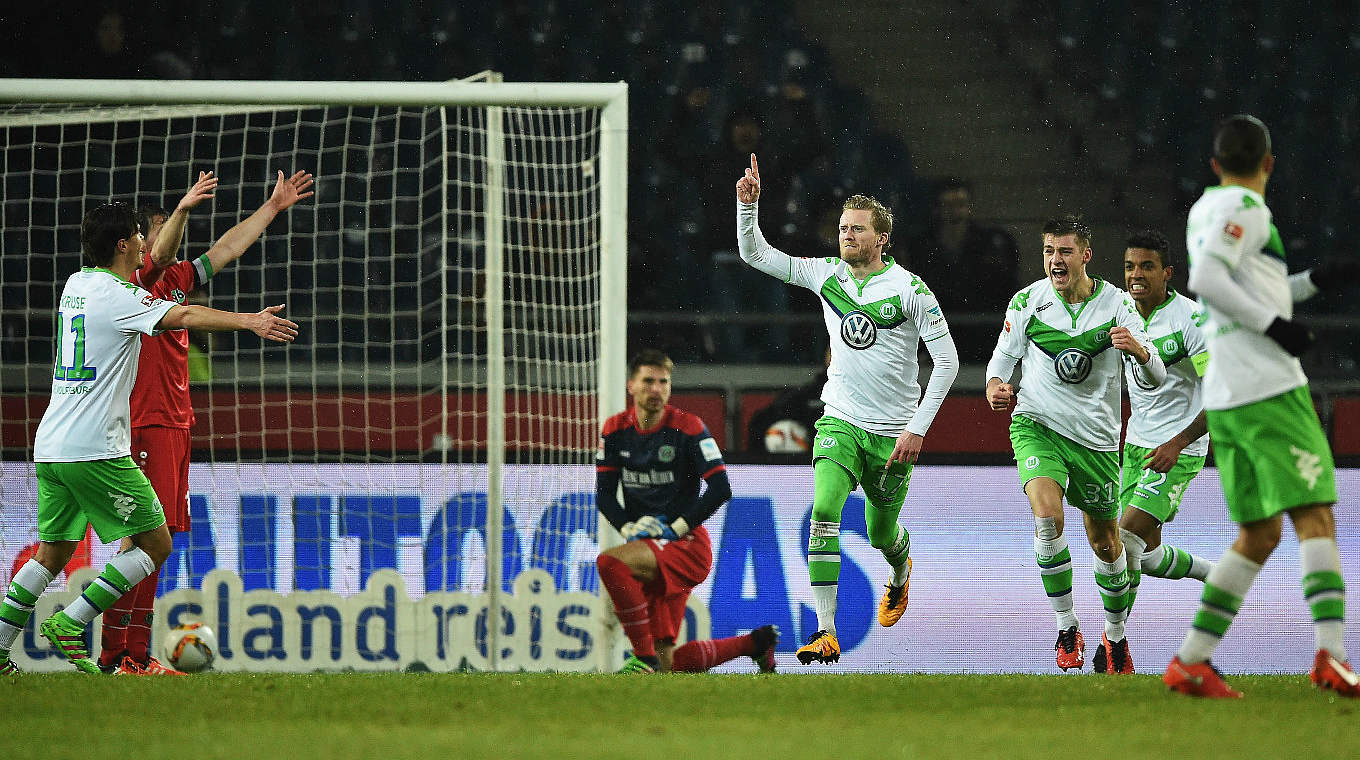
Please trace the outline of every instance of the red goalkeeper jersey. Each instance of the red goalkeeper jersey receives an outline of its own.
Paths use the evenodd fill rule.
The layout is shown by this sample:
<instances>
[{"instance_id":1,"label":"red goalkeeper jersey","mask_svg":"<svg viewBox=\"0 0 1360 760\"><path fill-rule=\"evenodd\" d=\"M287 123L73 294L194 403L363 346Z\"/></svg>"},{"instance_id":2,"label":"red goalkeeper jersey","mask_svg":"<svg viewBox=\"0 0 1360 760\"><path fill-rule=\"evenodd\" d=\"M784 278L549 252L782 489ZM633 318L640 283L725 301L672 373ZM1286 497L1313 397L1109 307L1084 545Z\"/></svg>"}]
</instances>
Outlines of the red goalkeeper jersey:
<instances>
[{"instance_id":1,"label":"red goalkeeper jersey","mask_svg":"<svg viewBox=\"0 0 1360 760\"><path fill-rule=\"evenodd\" d=\"M158 426L187 429L193 426L194 415L189 392L188 354L189 342L187 329L164 331L155 336L142 336L137 378L130 398L131 426L135 428ZM178 262L164 269L155 268L148 254L135 276L135 282L158 298L183 305L188 293L202 286L212 275L211 265L206 254L194 260Z\"/></svg>"}]
</instances>

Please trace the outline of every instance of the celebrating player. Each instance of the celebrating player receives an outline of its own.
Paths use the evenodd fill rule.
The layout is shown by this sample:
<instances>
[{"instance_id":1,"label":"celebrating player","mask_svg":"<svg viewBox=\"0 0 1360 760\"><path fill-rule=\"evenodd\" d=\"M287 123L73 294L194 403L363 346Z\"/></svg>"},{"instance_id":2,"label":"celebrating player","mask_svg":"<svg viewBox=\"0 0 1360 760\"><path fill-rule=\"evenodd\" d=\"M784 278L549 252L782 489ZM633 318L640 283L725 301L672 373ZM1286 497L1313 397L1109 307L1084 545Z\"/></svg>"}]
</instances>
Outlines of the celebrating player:
<instances>
[{"instance_id":1,"label":"celebrating player","mask_svg":"<svg viewBox=\"0 0 1360 760\"><path fill-rule=\"evenodd\" d=\"M1122 512L1120 528L1130 578L1128 605L1131 611L1143 573L1167 579L1192 578L1203 581L1213 563L1162 541L1162 525L1174 519L1189 482L1202 470L1209 445L1199 379L1209 359L1203 331L1199 329L1205 317L1193 300L1168 288L1173 271L1167 238L1153 229L1129 237L1124 262L1126 288L1144 322L1150 340L1167 366L1167 378L1155 389L1140 384L1136 368L1126 365L1127 386L1132 410L1125 437L1121 475L1120 507ZM1104 664L1098 657L1092 664L1098 672Z\"/></svg>"},{"instance_id":2,"label":"celebrating player","mask_svg":"<svg viewBox=\"0 0 1360 760\"><path fill-rule=\"evenodd\" d=\"M988 366L987 399L992 410L1004 412L1015 402L1010 435L1022 485L1032 510L1036 527L1034 546L1041 578L1057 620L1056 662L1063 671L1084 665L1084 640L1073 608L1071 556L1064 530L1063 498L1083 512L1088 541L1096 556L1095 575L1105 611L1105 629L1096 655L1100 670L1115 673L1133 672L1124 626L1128 611L1129 573L1117 526L1120 418L1121 354L1133 357L1132 372L1140 386L1155 387L1165 379L1165 365L1148 339L1127 295L1112 285L1087 275L1086 266L1092 257L1090 228L1075 215L1052 219L1043 227L1043 252L1046 277L1017 292L1006 311L1004 326ZM1018 396L1009 379L1020 360L1024 360L1024 381Z\"/></svg>"},{"instance_id":3,"label":"celebrating player","mask_svg":"<svg viewBox=\"0 0 1360 760\"><path fill-rule=\"evenodd\" d=\"M135 380L141 335L176 329L247 330L274 342L291 342L297 335L297 324L276 315L284 306L271 306L255 314L225 312L202 306L183 306L157 298L130 282L142 258L144 241L134 210L126 204L114 203L91 208L82 221L81 238L87 266L69 277L59 300L57 342L51 399L38 427L34 448L38 486L38 552L16 572L0 609L0 674L18 672L8 653L50 581L67 564L90 525L102 542L130 538L131 547L117 554L76 600L44 621L39 630L67 660L85 673L100 673L97 663L89 658L83 634L88 623L162 565L172 546L161 504L144 473L131 458L129 396Z\"/></svg>"},{"instance_id":4,"label":"celebrating player","mask_svg":"<svg viewBox=\"0 0 1360 760\"><path fill-rule=\"evenodd\" d=\"M597 502L600 512L628 542L600 553L596 567L634 652L620 672L651 673L658 671L701 672L742 655L750 656L762 672L773 672L778 631L774 625L761 626L749 634L717 640L696 641L674 647L691 590L708 576L713 562L708 530L701 524L732 496L720 449L699 418L670 405L672 360L657 350L644 350L630 361L627 389L633 400L633 407L610 418L605 424L597 464ZM619 504L617 494L620 481L623 486L623 505ZM698 490L701 479L707 485L702 494Z\"/></svg>"},{"instance_id":5,"label":"celebrating player","mask_svg":"<svg viewBox=\"0 0 1360 760\"><path fill-rule=\"evenodd\" d=\"M1354 263L1315 270L1313 279L1288 277L1284 246L1263 197L1274 163L1269 133L1260 119L1238 114L1219 123L1214 134L1211 167L1223 184L1206 189L1189 213L1186 233L1190 264L1190 286L1207 306L1210 359L1204 380L1204 403L1230 516L1240 526L1237 538L1207 575L1200 609L1187 636L1162 677L1170 689L1194 696L1229 698L1242 696L1225 683L1210 661L1262 567L1280 542L1284 513L1288 513L1298 538L1304 595L1311 609L1317 649L1309 677L1315 685L1349 697L1360 697L1360 680L1349 666L1344 645L1344 589L1332 507L1337 498L1333 460L1298 358L1314 340L1308 328L1292 320L1293 303L1317 292L1313 285L1336 285L1355 275Z\"/></svg>"},{"instance_id":6,"label":"celebrating player","mask_svg":"<svg viewBox=\"0 0 1360 760\"><path fill-rule=\"evenodd\" d=\"M898 523L912 469L931 424L957 373L958 356L949 328L935 298L924 282L883 254L891 241L892 215L880 202L862 195L851 196L843 205L839 228L840 259L794 258L768 244L758 226L758 204L761 188L757 157L752 153L750 166L736 184L738 241L742 259L760 271L820 294L831 347L828 379L822 393L826 413L818 420L813 448L814 501L808 548L808 565L819 628L796 653L802 664L838 662L841 653L835 623L840 562L839 535L842 509L851 490L862 485L866 496L865 516L871 545L882 552L891 569L891 577L879 606L880 625L893 626L906 611L911 566L909 532ZM923 340L934 363L924 396L918 385L917 353Z\"/></svg>"},{"instance_id":7,"label":"celebrating player","mask_svg":"<svg viewBox=\"0 0 1360 760\"><path fill-rule=\"evenodd\" d=\"M132 449L134 461L144 470L164 508L167 526L172 533L189 531L188 484L190 433L194 418L189 392L188 331L177 330L142 339L136 382L131 395ZM141 213L142 230L148 230L149 251L135 279L159 299L183 303L188 294L204 286L208 279L238 259L278 214L311 194L312 176L302 170L287 178L280 170L271 196L256 212L226 232L207 252L192 261L176 262L176 253L191 209L212 195L218 181L210 172L200 173L200 179L168 217L162 209L150 208ZM99 664L105 671L136 675L174 675L180 672L164 666L153 656L149 645L159 573L158 568L104 613ZM123 549L132 545L125 539Z\"/></svg>"}]
</instances>

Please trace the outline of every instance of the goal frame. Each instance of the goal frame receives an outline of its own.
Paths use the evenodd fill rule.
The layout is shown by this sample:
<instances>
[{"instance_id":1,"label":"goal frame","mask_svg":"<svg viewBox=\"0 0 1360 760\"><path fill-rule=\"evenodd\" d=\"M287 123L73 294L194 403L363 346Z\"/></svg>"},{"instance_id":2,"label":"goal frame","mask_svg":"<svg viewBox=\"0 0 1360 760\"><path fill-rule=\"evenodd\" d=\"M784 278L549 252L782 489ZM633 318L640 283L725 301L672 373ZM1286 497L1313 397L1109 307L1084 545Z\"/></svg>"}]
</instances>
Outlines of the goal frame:
<instances>
[{"instance_id":1,"label":"goal frame","mask_svg":"<svg viewBox=\"0 0 1360 760\"><path fill-rule=\"evenodd\" d=\"M369 81L363 82L317 81L28 79L0 79L0 104L88 104L92 106L320 106L385 106L485 108L489 132L498 129L500 108L509 107L600 107L600 286L597 427L601 426L625 398L626 348L627 169L628 83L516 83L462 80L443 82ZM503 341L495 329L503 325L504 305L503 270L496 269L504 254L500 227L488 221L485 298L488 330L488 505L502 504L506 455L505 355ZM500 620L502 509L488 509L486 531L486 591L489 620ZM603 590L599 598L597 668L608 671L617 638L617 626ZM504 206L505 153L498 140L487 140L488 186L501 189L501 196L489 199L487 219ZM489 669L498 670L498 625L488 625ZM620 542L611 525L600 519L596 537L602 549Z\"/></svg>"}]
</instances>

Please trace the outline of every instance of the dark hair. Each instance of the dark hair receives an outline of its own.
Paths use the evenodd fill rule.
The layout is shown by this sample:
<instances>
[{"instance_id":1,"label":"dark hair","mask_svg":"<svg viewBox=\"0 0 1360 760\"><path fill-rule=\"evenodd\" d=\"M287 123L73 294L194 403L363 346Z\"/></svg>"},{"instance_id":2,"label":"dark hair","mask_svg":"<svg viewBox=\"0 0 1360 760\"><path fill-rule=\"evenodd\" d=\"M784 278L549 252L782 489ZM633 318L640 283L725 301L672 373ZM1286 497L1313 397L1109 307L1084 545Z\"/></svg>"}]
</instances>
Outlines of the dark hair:
<instances>
[{"instance_id":1,"label":"dark hair","mask_svg":"<svg viewBox=\"0 0 1360 760\"><path fill-rule=\"evenodd\" d=\"M138 223L144 235L149 234L151 227L150 223L152 218L159 216L168 219L170 214L167 210L158 204L154 203L144 203L137 208L137 215Z\"/></svg>"},{"instance_id":2,"label":"dark hair","mask_svg":"<svg viewBox=\"0 0 1360 760\"><path fill-rule=\"evenodd\" d=\"M1239 176L1250 175L1260 168L1262 161L1271 151L1271 142L1269 132L1265 124L1255 117L1247 114L1238 114L1220 121L1215 130L1213 145L1213 156L1221 170L1226 173Z\"/></svg>"},{"instance_id":3,"label":"dark hair","mask_svg":"<svg viewBox=\"0 0 1360 760\"><path fill-rule=\"evenodd\" d=\"M1126 248L1139 248L1157 252L1162 267L1169 267L1173 265L1170 256L1170 243L1167 237L1157 230L1147 229L1136 232L1129 236L1126 242Z\"/></svg>"},{"instance_id":4,"label":"dark hair","mask_svg":"<svg viewBox=\"0 0 1360 760\"><path fill-rule=\"evenodd\" d=\"M83 218L81 228L81 242L86 261L91 265L99 267L107 267L112 263L116 252L116 245L121 240L129 239L138 232L138 223L137 214L128 203L116 202L101 205L87 211Z\"/></svg>"},{"instance_id":5,"label":"dark hair","mask_svg":"<svg viewBox=\"0 0 1360 760\"><path fill-rule=\"evenodd\" d=\"M660 367L668 372L672 372L673 362L666 354L656 349L643 349L631 358L628 365L628 377L633 378L643 366L651 366Z\"/></svg>"},{"instance_id":6,"label":"dark hair","mask_svg":"<svg viewBox=\"0 0 1360 760\"><path fill-rule=\"evenodd\" d=\"M1044 235L1052 234L1056 236L1075 235L1082 247L1089 247L1092 237L1092 231L1089 225L1084 222L1079 214L1066 214L1049 219L1045 224L1042 231Z\"/></svg>"}]
</instances>

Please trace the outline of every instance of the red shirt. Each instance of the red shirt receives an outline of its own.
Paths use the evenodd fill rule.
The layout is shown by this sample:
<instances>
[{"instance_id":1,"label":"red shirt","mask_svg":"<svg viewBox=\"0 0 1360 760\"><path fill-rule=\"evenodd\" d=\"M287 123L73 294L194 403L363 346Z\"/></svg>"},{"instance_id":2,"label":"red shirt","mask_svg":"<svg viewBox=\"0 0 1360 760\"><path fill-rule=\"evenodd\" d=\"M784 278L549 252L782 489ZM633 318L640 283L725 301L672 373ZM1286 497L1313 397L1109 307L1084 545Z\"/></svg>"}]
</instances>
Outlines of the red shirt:
<instances>
[{"instance_id":1,"label":"red shirt","mask_svg":"<svg viewBox=\"0 0 1360 760\"><path fill-rule=\"evenodd\" d=\"M142 336L137 378L130 399L132 428L155 426L187 429L193 427L194 415L189 392L188 352L189 342L187 329L164 331L155 336ZM155 269L148 252L134 278L135 283L147 289L156 297L182 305L188 293L204 284L211 275L211 267L205 255L196 260L178 262L164 269Z\"/></svg>"}]
</instances>

